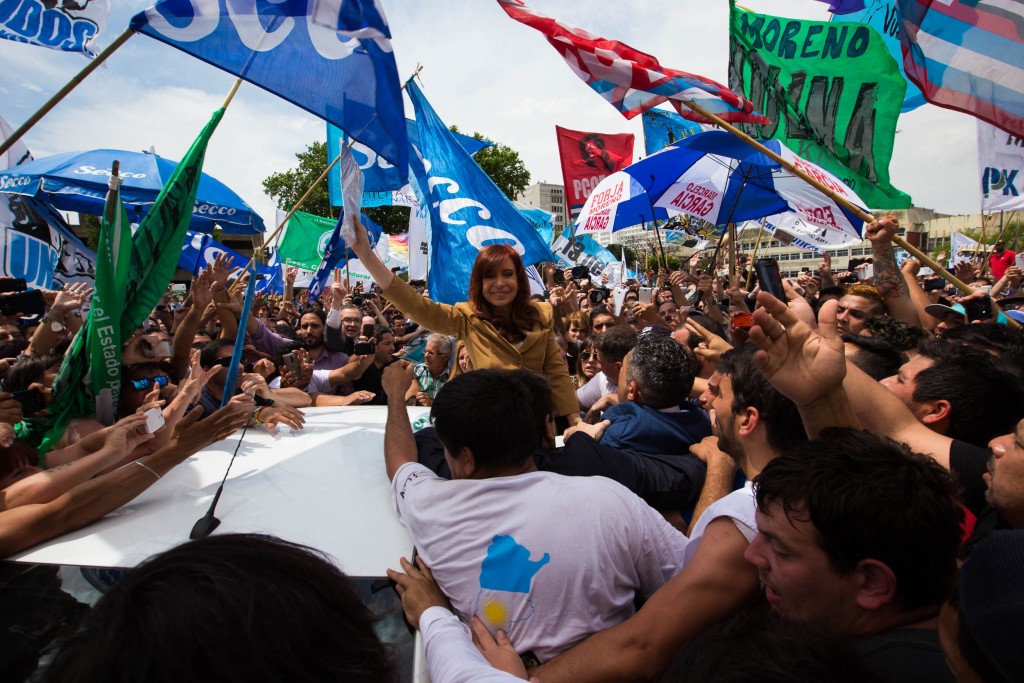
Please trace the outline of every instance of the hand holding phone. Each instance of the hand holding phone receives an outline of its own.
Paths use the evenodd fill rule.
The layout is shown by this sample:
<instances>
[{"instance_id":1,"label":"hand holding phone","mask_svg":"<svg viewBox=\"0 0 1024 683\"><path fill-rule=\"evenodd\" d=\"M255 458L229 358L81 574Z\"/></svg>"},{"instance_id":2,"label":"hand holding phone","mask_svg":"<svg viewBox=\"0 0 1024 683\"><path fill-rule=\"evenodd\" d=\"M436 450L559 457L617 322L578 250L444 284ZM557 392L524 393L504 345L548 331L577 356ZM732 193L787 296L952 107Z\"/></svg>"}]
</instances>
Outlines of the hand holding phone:
<instances>
[{"instance_id":1,"label":"hand holding phone","mask_svg":"<svg viewBox=\"0 0 1024 683\"><path fill-rule=\"evenodd\" d=\"M158 408L154 407L147 410L143 413L146 417L146 428L148 433L154 433L165 425L165 420L162 411Z\"/></svg>"},{"instance_id":2,"label":"hand holding phone","mask_svg":"<svg viewBox=\"0 0 1024 683\"><path fill-rule=\"evenodd\" d=\"M755 263L755 269L761 289L769 293L777 299L784 302L787 300L785 294L780 271L777 260L773 258L758 258Z\"/></svg>"}]
</instances>

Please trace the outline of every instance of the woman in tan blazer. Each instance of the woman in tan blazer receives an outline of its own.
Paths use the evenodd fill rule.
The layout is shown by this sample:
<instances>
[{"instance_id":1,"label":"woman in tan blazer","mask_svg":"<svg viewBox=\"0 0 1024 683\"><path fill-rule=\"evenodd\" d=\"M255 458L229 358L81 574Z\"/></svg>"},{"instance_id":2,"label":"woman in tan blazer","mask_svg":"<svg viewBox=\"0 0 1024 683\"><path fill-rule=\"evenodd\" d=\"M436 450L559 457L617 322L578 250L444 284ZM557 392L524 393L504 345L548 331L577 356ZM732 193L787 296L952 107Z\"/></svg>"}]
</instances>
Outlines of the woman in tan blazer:
<instances>
[{"instance_id":1,"label":"woman in tan blazer","mask_svg":"<svg viewBox=\"0 0 1024 683\"><path fill-rule=\"evenodd\" d=\"M466 344L474 369L525 369L544 375L551 385L556 413L567 417L570 425L580 422L579 405L570 380L567 366L559 352L552 326L553 312L549 304L529 301L530 291L524 267L518 253L508 245L490 245L479 252L471 274L469 301L448 305L428 300L390 271L370 246L365 229L357 220L357 240L352 249L381 289L383 295L410 319L429 330L455 337Z\"/></svg>"}]
</instances>

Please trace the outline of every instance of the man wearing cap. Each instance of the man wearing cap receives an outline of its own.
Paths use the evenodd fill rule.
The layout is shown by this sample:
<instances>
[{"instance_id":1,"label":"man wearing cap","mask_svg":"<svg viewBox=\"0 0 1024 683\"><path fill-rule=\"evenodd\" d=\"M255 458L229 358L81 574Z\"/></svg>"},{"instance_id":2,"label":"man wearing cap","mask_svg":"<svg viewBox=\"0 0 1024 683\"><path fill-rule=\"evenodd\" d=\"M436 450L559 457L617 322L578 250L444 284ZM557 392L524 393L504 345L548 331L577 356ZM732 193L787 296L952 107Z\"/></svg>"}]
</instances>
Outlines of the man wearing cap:
<instances>
[{"instance_id":1,"label":"man wearing cap","mask_svg":"<svg viewBox=\"0 0 1024 683\"><path fill-rule=\"evenodd\" d=\"M924 308L926 313L939 321L933 330L935 334L940 336L946 331L953 328L967 323L966 313L964 307L960 304L954 304L950 306L937 303L928 305Z\"/></svg>"}]
</instances>

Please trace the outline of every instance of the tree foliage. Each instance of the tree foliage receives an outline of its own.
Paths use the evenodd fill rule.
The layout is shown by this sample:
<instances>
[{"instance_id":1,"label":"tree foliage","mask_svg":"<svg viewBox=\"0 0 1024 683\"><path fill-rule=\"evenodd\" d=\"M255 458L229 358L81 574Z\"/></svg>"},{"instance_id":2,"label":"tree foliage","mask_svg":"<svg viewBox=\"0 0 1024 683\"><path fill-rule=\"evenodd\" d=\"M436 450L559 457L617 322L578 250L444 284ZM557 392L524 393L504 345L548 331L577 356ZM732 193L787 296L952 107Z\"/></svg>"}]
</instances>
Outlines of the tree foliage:
<instances>
[{"instance_id":1,"label":"tree foliage","mask_svg":"<svg viewBox=\"0 0 1024 683\"><path fill-rule=\"evenodd\" d=\"M298 166L286 171L272 174L263 181L264 192L273 199L279 208L285 211L290 210L328 166L326 141L315 141L295 155L299 162ZM302 205L299 210L325 217L333 217L338 214L332 210L326 181L319 184Z\"/></svg>"},{"instance_id":2,"label":"tree foliage","mask_svg":"<svg viewBox=\"0 0 1024 683\"><path fill-rule=\"evenodd\" d=\"M524 191L530 183L530 174L517 151L510 147L499 143L495 143L490 146L479 151L474 156L475 161L495 183L509 199L513 200ZM473 137L479 140L494 142L475 131Z\"/></svg>"}]
</instances>

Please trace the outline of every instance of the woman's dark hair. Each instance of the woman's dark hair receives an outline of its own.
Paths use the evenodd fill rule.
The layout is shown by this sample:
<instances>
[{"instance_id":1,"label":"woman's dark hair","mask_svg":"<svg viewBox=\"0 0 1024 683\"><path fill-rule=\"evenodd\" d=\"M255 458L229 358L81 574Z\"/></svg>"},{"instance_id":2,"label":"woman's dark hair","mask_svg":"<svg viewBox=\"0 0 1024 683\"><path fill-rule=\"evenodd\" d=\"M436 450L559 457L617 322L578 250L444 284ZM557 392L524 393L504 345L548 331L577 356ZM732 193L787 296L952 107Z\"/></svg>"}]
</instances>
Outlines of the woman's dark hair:
<instances>
[{"instance_id":1,"label":"woman's dark hair","mask_svg":"<svg viewBox=\"0 0 1024 683\"><path fill-rule=\"evenodd\" d=\"M397 682L391 656L374 631L374 619L351 580L315 550L266 535L224 534L188 542L154 557L129 572L98 603L87 618L83 629L60 650L45 679L58 682L96 681L121 682L235 681L239 682L316 681Z\"/></svg>"},{"instance_id":2,"label":"woman's dark hair","mask_svg":"<svg viewBox=\"0 0 1024 683\"><path fill-rule=\"evenodd\" d=\"M489 245L478 253L470 276L469 301L478 315L492 324L502 336L511 341L521 341L525 332L541 325L539 314L529 300L530 294L529 282L520 256L510 245ZM509 317L500 317L483 295L483 279L497 272L504 264L506 259L510 261L515 272L518 288L510 307L511 311Z\"/></svg>"},{"instance_id":3,"label":"woman's dark hair","mask_svg":"<svg viewBox=\"0 0 1024 683\"><path fill-rule=\"evenodd\" d=\"M40 357L31 357L20 360L10 367L4 379L4 390L8 392L23 391L28 389L32 383L43 383L46 370L59 366L62 360L60 356L46 354Z\"/></svg>"}]
</instances>

